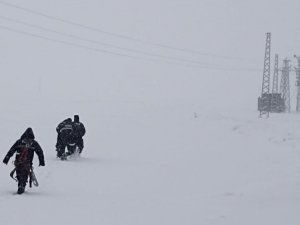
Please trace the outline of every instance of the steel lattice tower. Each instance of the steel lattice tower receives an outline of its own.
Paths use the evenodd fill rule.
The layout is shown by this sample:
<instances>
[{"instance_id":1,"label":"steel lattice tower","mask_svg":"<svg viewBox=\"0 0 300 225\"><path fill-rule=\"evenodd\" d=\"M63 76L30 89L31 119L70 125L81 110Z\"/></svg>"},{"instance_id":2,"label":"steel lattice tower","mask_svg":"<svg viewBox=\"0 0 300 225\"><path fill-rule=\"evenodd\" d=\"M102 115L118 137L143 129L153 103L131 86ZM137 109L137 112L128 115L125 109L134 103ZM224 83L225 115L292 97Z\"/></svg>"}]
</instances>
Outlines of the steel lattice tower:
<instances>
[{"instance_id":1,"label":"steel lattice tower","mask_svg":"<svg viewBox=\"0 0 300 225\"><path fill-rule=\"evenodd\" d=\"M280 110L280 96L281 96L278 92L278 54L275 54L274 72L273 75L273 83L272 90L270 111L273 112L279 112Z\"/></svg>"},{"instance_id":2,"label":"steel lattice tower","mask_svg":"<svg viewBox=\"0 0 300 225\"><path fill-rule=\"evenodd\" d=\"M297 97L296 112L300 112L300 57L295 55L293 56L297 59L298 63L298 67L295 68L296 72L296 79L297 93Z\"/></svg>"},{"instance_id":3,"label":"steel lattice tower","mask_svg":"<svg viewBox=\"0 0 300 225\"><path fill-rule=\"evenodd\" d=\"M273 79L272 94L278 93L278 54L275 54L275 59L274 70Z\"/></svg>"},{"instance_id":4,"label":"steel lattice tower","mask_svg":"<svg viewBox=\"0 0 300 225\"><path fill-rule=\"evenodd\" d=\"M269 116L270 108L270 97L269 93L270 89L270 63L271 43L271 33L267 33L266 36L266 41L265 52L264 63L263 76L262 89L260 105L260 117L262 117L264 115Z\"/></svg>"},{"instance_id":5,"label":"steel lattice tower","mask_svg":"<svg viewBox=\"0 0 300 225\"><path fill-rule=\"evenodd\" d=\"M289 64L290 60L286 59L283 62L282 74L280 88L283 100L284 100L284 110L285 112L289 112L291 111L290 102L290 91L289 78L290 66Z\"/></svg>"}]
</instances>

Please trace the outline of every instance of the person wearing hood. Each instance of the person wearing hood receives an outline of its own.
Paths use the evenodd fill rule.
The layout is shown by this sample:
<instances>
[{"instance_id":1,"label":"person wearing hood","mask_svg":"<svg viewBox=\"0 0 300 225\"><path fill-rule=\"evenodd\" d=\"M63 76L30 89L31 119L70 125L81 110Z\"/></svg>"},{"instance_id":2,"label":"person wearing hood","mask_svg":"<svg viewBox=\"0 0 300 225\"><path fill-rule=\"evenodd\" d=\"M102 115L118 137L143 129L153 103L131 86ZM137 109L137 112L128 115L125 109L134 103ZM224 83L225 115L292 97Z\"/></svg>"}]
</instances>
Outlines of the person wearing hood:
<instances>
[{"instance_id":1,"label":"person wearing hood","mask_svg":"<svg viewBox=\"0 0 300 225\"><path fill-rule=\"evenodd\" d=\"M66 119L57 125L59 126L56 127L57 135L57 141L56 145L57 157L60 158L64 155L68 142L70 142L71 137L73 130L73 123L71 118L68 118Z\"/></svg>"},{"instance_id":2,"label":"person wearing hood","mask_svg":"<svg viewBox=\"0 0 300 225\"><path fill-rule=\"evenodd\" d=\"M26 130L10 149L3 160L3 164L7 164L12 156L16 153L15 161L14 162L16 173L18 184L18 189L17 193L22 194L25 190L26 185L30 172L32 169L34 154L35 153L37 154L39 161L39 166L45 166L44 154L42 149L36 140L33 132L32 128L27 128Z\"/></svg>"},{"instance_id":3,"label":"person wearing hood","mask_svg":"<svg viewBox=\"0 0 300 225\"><path fill-rule=\"evenodd\" d=\"M80 123L79 116L80 115L74 115L73 130L73 139L75 142L79 149L79 153L81 154L84 147L83 135L84 136L86 132L86 131L85 127L81 121Z\"/></svg>"}]
</instances>

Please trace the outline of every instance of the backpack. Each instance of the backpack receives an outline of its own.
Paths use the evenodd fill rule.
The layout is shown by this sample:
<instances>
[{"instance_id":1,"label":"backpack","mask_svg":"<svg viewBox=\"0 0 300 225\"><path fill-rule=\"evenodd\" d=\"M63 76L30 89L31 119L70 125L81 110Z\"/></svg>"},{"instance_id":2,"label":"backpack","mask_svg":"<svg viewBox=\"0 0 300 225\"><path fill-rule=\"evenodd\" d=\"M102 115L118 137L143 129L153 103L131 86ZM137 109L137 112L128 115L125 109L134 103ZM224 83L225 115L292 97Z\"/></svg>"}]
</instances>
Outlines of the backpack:
<instances>
[{"instance_id":1,"label":"backpack","mask_svg":"<svg viewBox=\"0 0 300 225\"><path fill-rule=\"evenodd\" d=\"M28 164L28 160L29 148L27 147L22 147L20 151L17 155L16 157L15 164L16 167L20 166L24 166Z\"/></svg>"}]
</instances>

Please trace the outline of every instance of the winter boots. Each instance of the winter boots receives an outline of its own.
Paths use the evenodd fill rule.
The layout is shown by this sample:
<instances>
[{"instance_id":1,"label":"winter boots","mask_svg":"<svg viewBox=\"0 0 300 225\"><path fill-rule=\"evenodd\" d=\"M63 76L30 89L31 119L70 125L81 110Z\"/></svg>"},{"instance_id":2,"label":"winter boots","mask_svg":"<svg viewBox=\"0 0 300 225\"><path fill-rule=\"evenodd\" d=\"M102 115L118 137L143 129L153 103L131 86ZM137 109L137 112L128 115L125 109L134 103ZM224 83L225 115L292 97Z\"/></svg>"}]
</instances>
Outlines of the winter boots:
<instances>
[{"instance_id":1,"label":"winter boots","mask_svg":"<svg viewBox=\"0 0 300 225\"><path fill-rule=\"evenodd\" d=\"M21 185L18 186L17 194L23 194L25 190L25 187Z\"/></svg>"},{"instance_id":2,"label":"winter boots","mask_svg":"<svg viewBox=\"0 0 300 225\"><path fill-rule=\"evenodd\" d=\"M18 187L17 194L23 194L24 193L27 181L28 180L20 179L22 180L18 180Z\"/></svg>"},{"instance_id":3,"label":"winter boots","mask_svg":"<svg viewBox=\"0 0 300 225\"><path fill-rule=\"evenodd\" d=\"M64 150L62 150L58 148L56 149L57 153L57 158L59 158L64 154Z\"/></svg>"}]
</instances>

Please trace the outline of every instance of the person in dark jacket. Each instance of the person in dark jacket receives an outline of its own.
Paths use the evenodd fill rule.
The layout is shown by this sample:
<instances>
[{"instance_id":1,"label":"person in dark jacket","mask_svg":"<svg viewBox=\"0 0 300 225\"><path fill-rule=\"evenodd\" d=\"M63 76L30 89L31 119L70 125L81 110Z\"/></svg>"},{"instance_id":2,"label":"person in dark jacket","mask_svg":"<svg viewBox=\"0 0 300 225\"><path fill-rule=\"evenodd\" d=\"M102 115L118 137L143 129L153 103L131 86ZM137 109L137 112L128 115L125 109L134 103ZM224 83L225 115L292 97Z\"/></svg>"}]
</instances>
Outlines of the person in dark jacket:
<instances>
[{"instance_id":1,"label":"person in dark jacket","mask_svg":"<svg viewBox=\"0 0 300 225\"><path fill-rule=\"evenodd\" d=\"M57 142L56 146L57 156L59 158L61 158L65 152L66 147L69 142L71 141L73 130L73 123L71 118L67 118L58 125L56 129L57 133Z\"/></svg>"},{"instance_id":2,"label":"person in dark jacket","mask_svg":"<svg viewBox=\"0 0 300 225\"><path fill-rule=\"evenodd\" d=\"M84 125L79 121L79 117L78 115L74 115L73 130L73 140L76 144L79 150L79 153L81 153L84 147L83 135L84 136L86 132Z\"/></svg>"},{"instance_id":3,"label":"person in dark jacket","mask_svg":"<svg viewBox=\"0 0 300 225\"><path fill-rule=\"evenodd\" d=\"M16 153L16 155L14 163L16 171L17 178L18 184L18 189L17 193L22 194L25 190L26 185L30 172L32 169L34 153L38 155L39 162L39 166L45 166L44 156L43 151L37 141L35 141L35 137L32 128L27 128L26 130L10 149L6 155L3 161L4 165L8 163L10 158Z\"/></svg>"}]
</instances>

